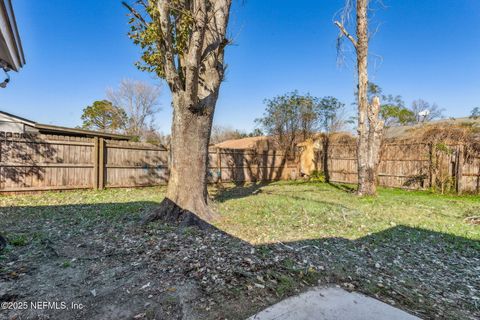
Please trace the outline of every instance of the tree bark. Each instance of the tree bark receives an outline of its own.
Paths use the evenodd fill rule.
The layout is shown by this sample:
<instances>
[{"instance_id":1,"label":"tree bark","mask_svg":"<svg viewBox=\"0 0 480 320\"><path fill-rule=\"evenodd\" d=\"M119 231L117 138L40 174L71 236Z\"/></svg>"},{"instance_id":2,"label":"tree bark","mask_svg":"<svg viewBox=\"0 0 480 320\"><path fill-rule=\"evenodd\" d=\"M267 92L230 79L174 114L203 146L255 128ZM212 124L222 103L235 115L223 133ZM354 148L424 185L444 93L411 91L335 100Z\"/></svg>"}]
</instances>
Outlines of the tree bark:
<instances>
[{"instance_id":1,"label":"tree bark","mask_svg":"<svg viewBox=\"0 0 480 320\"><path fill-rule=\"evenodd\" d=\"M225 70L224 61L224 50L228 42L225 36L228 22L231 0L217 0L213 1L195 0L186 10L190 10L194 21L192 25L187 51L177 54L177 58L183 62L179 65L175 65L175 53L172 36L173 23L177 23L169 18L170 1L158 1L158 8L161 32L164 36L160 39L162 48L164 48L164 69L165 77L172 93L173 111L173 117L171 137L171 152L170 173L166 196L157 210L144 221L148 222L158 219L168 222L179 222L184 225L209 226L208 222L212 221L217 216L208 206L207 178L208 160L208 149L214 112Z\"/></svg>"},{"instance_id":2,"label":"tree bark","mask_svg":"<svg viewBox=\"0 0 480 320\"><path fill-rule=\"evenodd\" d=\"M367 14L368 0L357 0L356 20L357 22L357 40L356 44L357 62L358 84L358 132L357 155L358 177L358 184L357 195L365 195L376 194L375 186L372 182L373 173L370 169L368 163L368 127L367 122L368 98L367 94L368 86L368 19Z\"/></svg>"},{"instance_id":3,"label":"tree bark","mask_svg":"<svg viewBox=\"0 0 480 320\"><path fill-rule=\"evenodd\" d=\"M7 242L5 238L1 235L0 236L0 252L7 246Z\"/></svg>"},{"instance_id":4,"label":"tree bark","mask_svg":"<svg viewBox=\"0 0 480 320\"><path fill-rule=\"evenodd\" d=\"M367 177L364 188L364 194L369 195L376 195L376 190L378 175L378 168L381 156L381 148L383 136L384 121L379 118L380 106L380 101L378 97L374 97L372 102L369 106L368 113L369 128L368 135L367 170L366 168Z\"/></svg>"},{"instance_id":5,"label":"tree bark","mask_svg":"<svg viewBox=\"0 0 480 320\"><path fill-rule=\"evenodd\" d=\"M203 101L203 106L189 108L183 95L179 94L173 97L174 108L171 138L171 153L170 172L166 195L160 206L146 221L149 222L158 219L168 222L179 222L185 225L195 225L204 226L206 222L214 220L217 216L208 206L207 176L208 162L208 148L215 105L218 96L208 97L208 102Z\"/></svg>"},{"instance_id":6,"label":"tree bark","mask_svg":"<svg viewBox=\"0 0 480 320\"><path fill-rule=\"evenodd\" d=\"M357 39L356 43L358 82L358 142L357 146L358 182L357 194L361 196L366 195L376 195L376 188L378 172L378 167L380 159L380 152L383 135L384 122L379 118L380 106L380 101L378 97L374 97L371 103L368 100L368 48L369 44L368 31L368 6L369 0L357 0Z\"/></svg>"}]
</instances>

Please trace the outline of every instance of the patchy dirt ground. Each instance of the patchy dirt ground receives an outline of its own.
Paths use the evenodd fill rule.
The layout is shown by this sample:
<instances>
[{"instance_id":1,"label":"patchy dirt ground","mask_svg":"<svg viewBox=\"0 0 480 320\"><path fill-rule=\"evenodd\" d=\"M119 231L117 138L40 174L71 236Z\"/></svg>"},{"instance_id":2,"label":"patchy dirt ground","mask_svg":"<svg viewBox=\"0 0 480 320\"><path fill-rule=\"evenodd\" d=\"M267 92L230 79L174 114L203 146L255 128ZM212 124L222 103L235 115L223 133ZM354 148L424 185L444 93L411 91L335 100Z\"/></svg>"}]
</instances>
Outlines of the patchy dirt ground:
<instances>
[{"instance_id":1,"label":"patchy dirt ground","mask_svg":"<svg viewBox=\"0 0 480 320\"><path fill-rule=\"evenodd\" d=\"M26 228L36 236L24 244L19 244L7 253L2 263L0 294L2 301L18 302L47 301L65 302L67 307L74 303L84 305L82 310L33 310L30 306L25 310L2 310L8 319L216 319L221 318L240 319L273 302L283 295L299 286L293 277L297 274L293 260L286 265L284 256L277 256L264 250L255 248L244 242L219 232L205 232L195 229L179 229L174 226L151 225L148 229L139 228L137 218L126 218L112 227L110 221L96 221L95 225L84 226L67 218L62 221L48 219ZM309 264L300 263L305 269ZM22 232L28 231L23 227Z\"/></svg>"},{"instance_id":2,"label":"patchy dirt ground","mask_svg":"<svg viewBox=\"0 0 480 320\"><path fill-rule=\"evenodd\" d=\"M1 310L0 319L243 319L285 297L317 284L336 283L348 289L361 291L427 319L476 319L480 317L480 257L477 242L421 229L399 226L355 240L332 238L260 245L255 246L219 231L206 232L194 228L180 229L172 225L151 224L146 228L140 227L141 216L156 206L154 202L82 204L50 206L9 206L1 209L1 228L11 242L0 258L0 299L7 310ZM33 309L32 302L58 302L57 308ZM26 310L12 309L23 306L22 302L28 302Z\"/></svg>"}]
</instances>

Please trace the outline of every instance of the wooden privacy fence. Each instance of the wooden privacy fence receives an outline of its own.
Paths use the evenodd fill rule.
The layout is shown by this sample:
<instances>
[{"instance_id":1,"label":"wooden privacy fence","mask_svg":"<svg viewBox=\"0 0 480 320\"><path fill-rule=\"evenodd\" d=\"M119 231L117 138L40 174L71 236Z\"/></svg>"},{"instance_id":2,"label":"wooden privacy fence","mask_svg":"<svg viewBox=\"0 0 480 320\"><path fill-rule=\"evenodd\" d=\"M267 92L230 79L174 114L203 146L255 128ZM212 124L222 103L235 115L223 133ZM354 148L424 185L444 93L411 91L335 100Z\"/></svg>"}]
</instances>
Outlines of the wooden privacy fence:
<instances>
[{"instance_id":1,"label":"wooden privacy fence","mask_svg":"<svg viewBox=\"0 0 480 320\"><path fill-rule=\"evenodd\" d=\"M168 181L168 150L149 144L92 138L73 137L52 135L24 135L0 132L0 192L13 192L69 189L150 186L164 184ZM459 192L473 192L480 193L480 156L466 155L465 147L461 145L444 146L444 150L427 143L387 143L383 145L379 174L379 184L384 186L417 189L427 188L434 185L440 188L454 188ZM262 151L212 148L209 151L209 177L211 182L224 181L240 183L247 182L298 179L300 175L300 155L271 150ZM324 173L330 182L357 183L356 146L354 142L323 144L313 158L315 169Z\"/></svg>"},{"instance_id":2,"label":"wooden privacy fence","mask_svg":"<svg viewBox=\"0 0 480 320\"><path fill-rule=\"evenodd\" d=\"M165 183L167 175L167 163L168 151L164 149L148 144L110 140L96 137L90 138L49 135L29 135L0 132L0 191L5 192L50 190L93 188L146 186Z\"/></svg>"},{"instance_id":3,"label":"wooden privacy fence","mask_svg":"<svg viewBox=\"0 0 480 320\"><path fill-rule=\"evenodd\" d=\"M465 145L444 145L438 146L432 143L404 142L392 142L383 144L381 152L381 159L378 172L378 183L383 186L416 189L423 189L433 187L443 190L454 189L458 192L480 193L480 155L465 155ZM329 181L343 183L357 183L356 143L337 143L325 144L318 150L314 162L318 171L323 172Z\"/></svg>"},{"instance_id":4,"label":"wooden privacy fence","mask_svg":"<svg viewBox=\"0 0 480 320\"><path fill-rule=\"evenodd\" d=\"M12 192L75 189L100 189L114 187L126 187L151 186L165 184L168 179L168 150L150 144L112 140L97 137L91 138L38 134L34 135L0 132L0 192ZM296 178L297 174L296 158L288 157L284 153L276 151L267 151L258 153L252 150L210 149L209 170L211 182L223 181L244 182L275 180Z\"/></svg>"},{"instance_id":5,"label":"wooden privacy fence","mask_svg":"<svg viewBox=\"0 0 480 320\"><path fill-rule=\"evenodd\" d=\"M127 187L148 186L165 184L168 178L168 150L149 144L109 140L103 140L104 145L102 148L102 140L100 137L99 142L99 167L100 171L99 176L99 188L108 187ZM105 181L101 182L101 177L105 177ZM102 174L102 166L106 172Z\"/></svg>"},{"instance_id":6,"label":"wooden privacy fence","mask_svg":"<svg viewBox=\"0 0 480 320\"><path fill-rule=\"evenodd\" d=\"M209 169L210 181L218 181L242 183L244 182L267 181L297 179L298 175L298 162L296 156L287 154L284 152L273 150L258 151L250 149L229 149L211 148L209 151Z\"/></svg>"}]
</instances>

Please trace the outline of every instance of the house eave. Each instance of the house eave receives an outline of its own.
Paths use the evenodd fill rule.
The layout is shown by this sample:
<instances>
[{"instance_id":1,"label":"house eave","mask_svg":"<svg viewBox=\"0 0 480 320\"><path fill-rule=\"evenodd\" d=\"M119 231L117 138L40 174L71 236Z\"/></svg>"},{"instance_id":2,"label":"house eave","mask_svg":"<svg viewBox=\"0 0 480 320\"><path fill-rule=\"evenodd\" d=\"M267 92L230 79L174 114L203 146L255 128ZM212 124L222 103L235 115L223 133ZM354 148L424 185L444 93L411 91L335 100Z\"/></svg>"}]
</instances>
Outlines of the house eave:
<instances>
[{"instance_id":1,"label":"house eave","mask_svg":"<svg viewBox=\"0 0 480 320\"><path fill-rule=\"evenodd\" d=\"M11 0L0 0L0 66L16 71L23 67L25 63L25 58L20 38L12 5Z\"/></svg>"}]
</instances>

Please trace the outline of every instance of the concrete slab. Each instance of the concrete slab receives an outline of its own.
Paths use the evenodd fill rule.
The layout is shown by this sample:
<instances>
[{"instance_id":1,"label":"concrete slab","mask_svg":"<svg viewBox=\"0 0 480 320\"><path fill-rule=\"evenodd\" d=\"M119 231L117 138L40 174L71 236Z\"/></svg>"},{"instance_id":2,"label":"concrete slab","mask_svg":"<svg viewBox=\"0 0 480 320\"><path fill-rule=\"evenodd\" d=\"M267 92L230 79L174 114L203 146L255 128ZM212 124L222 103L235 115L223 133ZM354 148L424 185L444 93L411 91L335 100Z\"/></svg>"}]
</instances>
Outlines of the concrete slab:
<instances>
[{"instance_id":1,"label":"concrete slab","mask_svg":"<svg viewBox=\"0 0 480 320\"><path fill-rule=\"evenodd\" d=\"M356 320L408 320L421 319L373 298L354 292L349 292L338 287L319 287L282 301L272 306L249 318L249 320Z\"/></svg>"}]
</instances>

